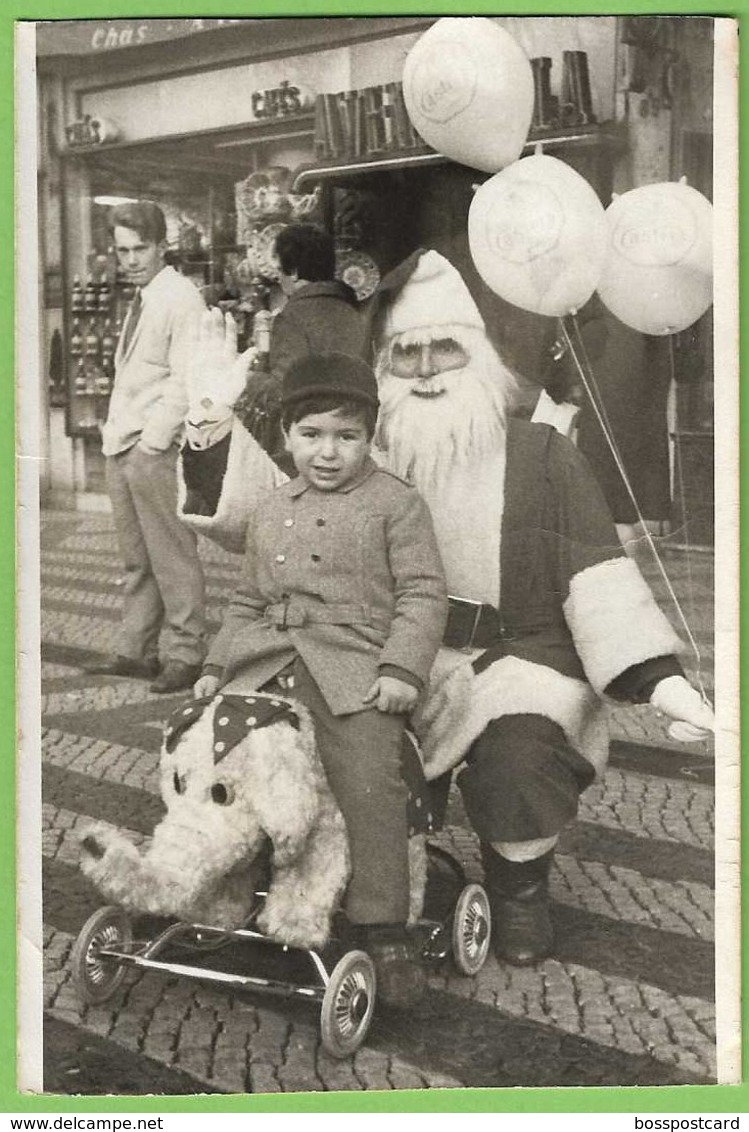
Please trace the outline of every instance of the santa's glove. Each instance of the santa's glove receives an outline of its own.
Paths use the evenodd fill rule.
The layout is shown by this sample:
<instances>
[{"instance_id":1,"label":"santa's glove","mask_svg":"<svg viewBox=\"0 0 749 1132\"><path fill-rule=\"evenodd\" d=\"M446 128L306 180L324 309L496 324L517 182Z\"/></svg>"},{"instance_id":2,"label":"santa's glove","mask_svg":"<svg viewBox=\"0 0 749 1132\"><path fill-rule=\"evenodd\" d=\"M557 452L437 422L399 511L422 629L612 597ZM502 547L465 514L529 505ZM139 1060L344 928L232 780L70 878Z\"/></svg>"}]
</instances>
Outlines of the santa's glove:
<instances>
[{"instance_id":1,"label":"santa's glove","mask_svg":"<svg viewBox=\"0 0 749 1132\"><path fill-rule=\"evenodd\" d=\"M716 728L712 707L692 685L683 676L674 675L665 678L658 683L651 694L650 701L654 707L675 722L670 730L673 737L685 742L693 742L705 739Z\"/></svg>"},{"instance_id":2,"label":"santa's glove","mask_svg":"<svg viewBox=\"0 0 749 1132\"><path fill-rule=\"evenodd\" d=\"M254 351L252 347L240 355L237 350L237 325L230 312L225 314L217 307L204 312L192 335L186 366L186 380L189 400L188 421L197 426L207 423L214 423L229 415L232 407L244 389L250 364Z\"/></svg>"}]
</instances>

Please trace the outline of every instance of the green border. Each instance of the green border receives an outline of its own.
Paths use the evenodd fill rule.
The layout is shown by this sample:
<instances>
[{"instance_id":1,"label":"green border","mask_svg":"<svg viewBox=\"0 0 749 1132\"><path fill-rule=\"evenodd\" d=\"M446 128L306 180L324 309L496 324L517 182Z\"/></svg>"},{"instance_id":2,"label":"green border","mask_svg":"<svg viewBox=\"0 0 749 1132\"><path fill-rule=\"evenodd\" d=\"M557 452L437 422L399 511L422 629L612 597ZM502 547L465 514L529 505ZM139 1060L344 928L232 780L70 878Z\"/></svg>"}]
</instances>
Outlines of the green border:
<instances>
[{"instance_id":1,"label":"green border","mask_svg":"<svg viewBox=\"0 0 749 1132\"><path fill-rule=\"evenodd\" d=\"M743 1084L738 1086L686 1086L615 1089L484 1089L411 1091L395 1093L360 1093L211 1096L206 1105L196 1098L36 1097L18 1094L15 1084L15 902L14 769L15 731L14 642L10 627L14 622L15 519L11 502L14 496L14 432L11 412L0 413L0 546L4 546L0 592L0 622L7 627L0 649L0 709L5 816L0 826L0 875L7 879L0 902L0 928L7 950L0 971L0 1096L3 1112L125 1112L170 1113L215 1111L238 1112L516 1112L749 1113L749 1032L746 1009L743 1018ZM452 14L539 15L688 14L738 17L742 24L740 105L749 105L749 0L633 0L605 3L577 0L568 5L562 0L514 0L506 7L493 0L280 0L90 0L2 0L0 7L0 219L8 252L0 262L0 335L3 383L6 406L10 405L13 386L13 261L9 251L13 246L13 26L15 20L181 16L441 15ZM747 440L747 398L741 398L741 439ZM741 179L740 212L749 208L746 176ZM741 356L746 362L749 334L743 332ZM742 283L749 281L749 267L742 256ZM744 953L743 985L749 988L747 957ZM741 547L746 544L747 522L742 522ZM748 149L746 122L742 122L742 140ZM745 486L746 462L742 460L741 487ZM749 864L746 843L742 863ZM747 576L742 568L742 589Z\"/></svg>"}]
</instances>

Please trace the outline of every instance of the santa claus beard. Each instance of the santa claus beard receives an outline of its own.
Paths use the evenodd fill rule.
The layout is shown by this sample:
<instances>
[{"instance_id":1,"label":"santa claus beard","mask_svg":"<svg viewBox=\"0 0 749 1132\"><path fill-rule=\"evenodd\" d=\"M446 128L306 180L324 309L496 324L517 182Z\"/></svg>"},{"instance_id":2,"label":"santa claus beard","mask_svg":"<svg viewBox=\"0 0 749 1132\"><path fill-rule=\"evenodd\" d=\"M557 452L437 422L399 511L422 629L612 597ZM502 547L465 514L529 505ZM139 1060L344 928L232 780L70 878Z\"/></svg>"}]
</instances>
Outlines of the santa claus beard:
<instances>
[{"instance_id":1,"label":"santa claus beard","mask_svg":"<svg viewBox=\"0 0 749 1132\"><path fill-rule=\"evenodd\" d=\"M376 445L386 456L388 469L413 483L424 493L430 495L456 466L473 464L501 450L504 444L507 405L515 388L515 381L481 331L462 328L460 334L447 335L441 326L438 332L430 331L429 338L455 337L469 354L470 362L463 369L447 371L426 379L396 377L389 370L391 342L380 353L376 365L380 402ZM420 335L409 332L394 340L406 345L411 342L428 340L423 330ZM422 395L413 392L418 387Z\"/></svg>"}]
</instances>

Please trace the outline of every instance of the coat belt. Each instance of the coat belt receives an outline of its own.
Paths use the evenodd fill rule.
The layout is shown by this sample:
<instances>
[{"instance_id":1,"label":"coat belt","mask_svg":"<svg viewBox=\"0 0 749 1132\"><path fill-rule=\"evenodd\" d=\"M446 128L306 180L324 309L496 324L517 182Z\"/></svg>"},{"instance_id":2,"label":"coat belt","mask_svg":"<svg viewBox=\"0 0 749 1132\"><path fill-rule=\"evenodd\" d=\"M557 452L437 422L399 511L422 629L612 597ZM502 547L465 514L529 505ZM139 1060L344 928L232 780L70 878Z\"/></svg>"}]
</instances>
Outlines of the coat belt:
<instances>
[{"instance_id":1,"label":"coat belt","mask_svg":"<svg viewBox=\"0 0 749 1132\"><path fill-rule=\"evenodd\" d=\"M302 603L291 598L269 605L264 612L264 617L273 623L280 630L302 627L309 624L319 624L342 625L360 624L369 620L364 606L352 604L332 604L310 605Z\"/></svg>"}]
</instances>

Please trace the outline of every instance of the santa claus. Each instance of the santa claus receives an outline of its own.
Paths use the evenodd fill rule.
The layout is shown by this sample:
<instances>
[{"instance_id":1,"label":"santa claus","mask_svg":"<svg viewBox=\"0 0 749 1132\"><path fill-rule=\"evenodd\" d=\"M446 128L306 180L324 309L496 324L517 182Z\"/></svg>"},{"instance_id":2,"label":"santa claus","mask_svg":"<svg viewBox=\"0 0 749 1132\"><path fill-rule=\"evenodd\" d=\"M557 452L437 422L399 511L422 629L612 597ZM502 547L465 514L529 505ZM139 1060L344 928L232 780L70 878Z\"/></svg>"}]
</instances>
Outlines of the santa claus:
<instances>
[{"instance_id":1,"label":"santa claus","mask_svg":"<svg viewBox=\"0 0 749 1132\"><path fill-rule=\"evenodd\" d=\"M510 417L514 380L489 342L481 316L461 276L443 256L431 251L416 254L384 287L374 324L375 362L381 405L374 455L397 474L415 483L430 506L451 594L448 631L423 705L415 721L429 778L463 764L457 779L470 820L479 838L494 921L493 945L500 959L523 966L552 953L553 929L548 902L548 876L559 832L576 816L579 796L605 765L608 747L606 699L648 702L701 737L714 727L711 709L686 679L675 655L682 646L634 563L622 551L607 505L590 469L573 445L552 428ZM234 328L217 312L207 313L193 359L193 394L180 507L184 521L233 549L242 550L244 522L256 496L285 477L229 410L245 381L246 359L236 357ZM210 467L210 491L201 468Z\"/></svg>"}]
</instances>

